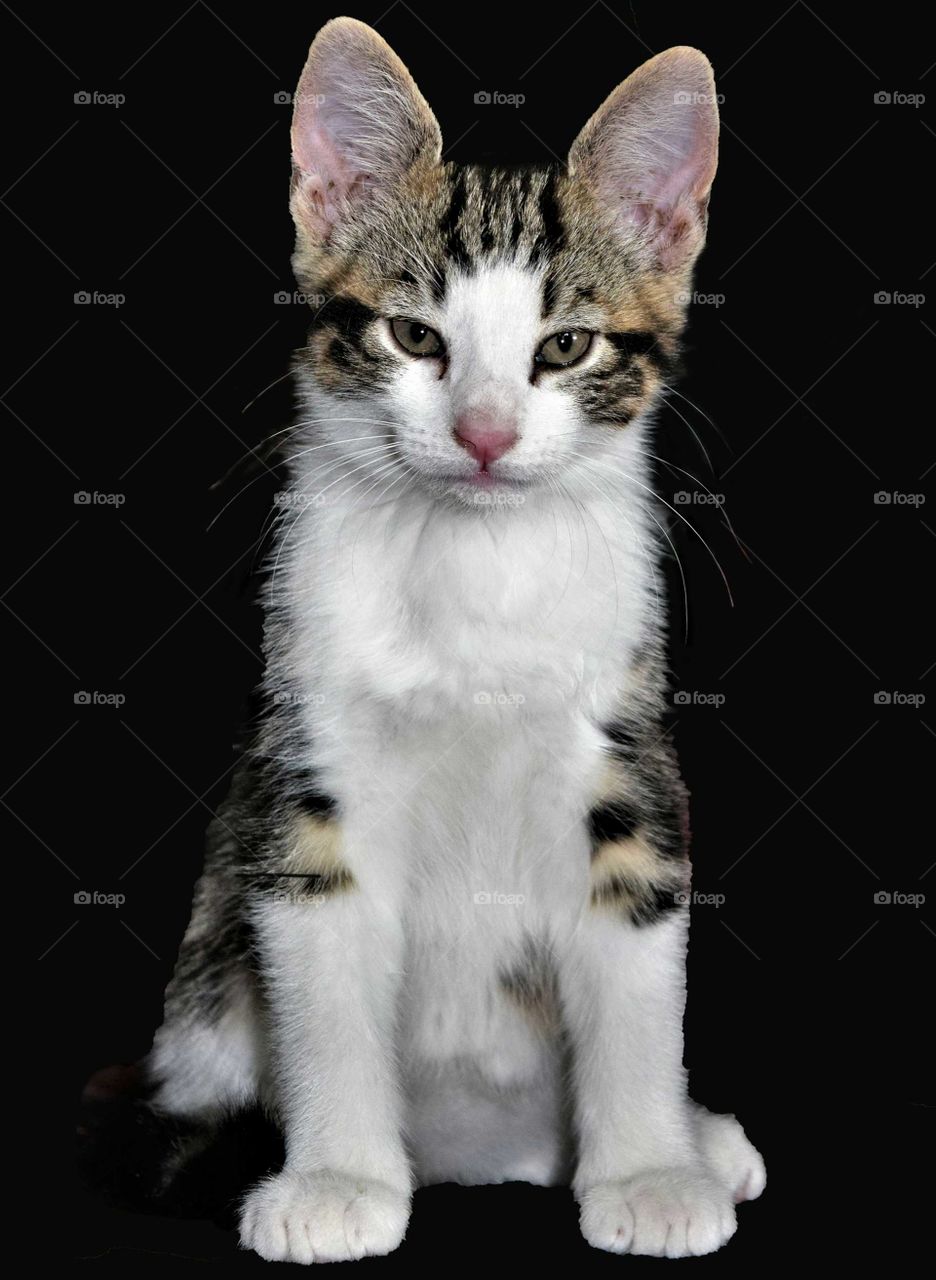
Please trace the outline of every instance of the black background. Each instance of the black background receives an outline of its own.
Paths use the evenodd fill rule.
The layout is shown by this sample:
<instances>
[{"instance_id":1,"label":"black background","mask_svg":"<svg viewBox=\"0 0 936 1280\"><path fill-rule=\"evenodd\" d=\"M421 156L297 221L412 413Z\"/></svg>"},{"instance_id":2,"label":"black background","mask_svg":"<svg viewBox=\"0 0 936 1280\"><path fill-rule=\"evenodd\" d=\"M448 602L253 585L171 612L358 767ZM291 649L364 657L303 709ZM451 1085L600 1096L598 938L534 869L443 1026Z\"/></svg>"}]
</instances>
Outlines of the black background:
<instances>
[{"instance_id":1,"label":"black background","mask_svg":"<svg viewBox=\"0 0 936 1280\"><path fill-rule=\"evenodd\" d=\"M685 396L662 415L658 452L723 496L742 550L715 505L678 503L723 565L735 605L700 540L676 520L674 536L690 587L688 623L671 572L674 609L675 730L693 800L695 890L725 899L693 911L687 1049L693 1095L715 1109L736 1111L769 1161L766 1197L740 1210L740 1231L725 1252L694 1267L755 1265L778 1255L897 1253L922 1236L923 1187L914 1160L933 1110L925 1015L936 937L924 906L875 902L875 893L926 894L932 845L928 819L936 713L908 701L928 691L933 528L919 503L933 459L929 369L936 355L931 302L875 304L875 294L924 295L932 285L931 180L936 139L923 107L874 95L927 93L933 52L906 4L862 16L859 6L623 4L443 7L416 1L354 8L396 47L438 115L451 159L560 157L598 102L645 57L676 42L699 45L712 59L724 98L722 155L689 334ZM276 478L251 452L290 418L289 355L304 335L304 308L273 299L292 288L287 200L289 107L273 99L293 89L313 33L334 12L317 4L88 6L25 9L19 0L0 14L24 87L7 108L5 226L12 264L26 270L28 325L6 315L7 506L24 501L9 544L7 704L23 714L10 781L11 863L26 869L25 935L15 980L32 993L17 1050L39 1095L30 1126L42 1223L34 1245L87 1259L172 1269L194 1258L257 1267L217 1226L117 1212L72 1183L71 1149L77 1093L93 1069L146 1052L187 915L208 814L223 796L240 705L259 672L259 619L250 586ZM586 1250L568 1194L519 1188L420 1192L404 1251L372 1268L446 1261L645 1267ZM78 890L125 894L121 908L75 904ZM661 471L661 492L705 492L680 472ZM520 107L475 104L479 91L526 95ZM78 691L124 697L122 706L76 703ZM125 295L122 305L74 302L80 292ZM122 495L122 505L74 502L75 492ZM123 105L75 102L80 93L124 94Z\"/></svg>"}]
</instances>

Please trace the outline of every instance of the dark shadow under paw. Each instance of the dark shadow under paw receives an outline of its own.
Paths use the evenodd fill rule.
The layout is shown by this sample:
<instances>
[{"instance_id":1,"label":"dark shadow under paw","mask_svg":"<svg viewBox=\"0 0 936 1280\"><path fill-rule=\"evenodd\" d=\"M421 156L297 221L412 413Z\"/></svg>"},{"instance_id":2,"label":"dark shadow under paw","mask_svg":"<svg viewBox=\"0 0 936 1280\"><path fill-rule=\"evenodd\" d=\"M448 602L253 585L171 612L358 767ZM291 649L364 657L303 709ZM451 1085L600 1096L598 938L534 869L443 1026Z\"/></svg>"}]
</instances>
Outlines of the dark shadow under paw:
<instances>
[{"instance_id":1,"label":"dark shadow under paw","mask_svg":"<svg viewBox=\"0 0 936 1280\"><path fill-rule=\"evenodd\" d=\"M140 1066L114 1066L96 1072L82 1094L78 1132L78 1163L82 1182L113 1205L126 1209L182 1217L209 1218L233 1226L237 1202L247 1188L260 1177L283 1164L283 1143L278 1131L259 1109L242 1112L210 1126L166 1116L153 1110L149 1101L150 1089Z\"/></svg>"}]
</instances>

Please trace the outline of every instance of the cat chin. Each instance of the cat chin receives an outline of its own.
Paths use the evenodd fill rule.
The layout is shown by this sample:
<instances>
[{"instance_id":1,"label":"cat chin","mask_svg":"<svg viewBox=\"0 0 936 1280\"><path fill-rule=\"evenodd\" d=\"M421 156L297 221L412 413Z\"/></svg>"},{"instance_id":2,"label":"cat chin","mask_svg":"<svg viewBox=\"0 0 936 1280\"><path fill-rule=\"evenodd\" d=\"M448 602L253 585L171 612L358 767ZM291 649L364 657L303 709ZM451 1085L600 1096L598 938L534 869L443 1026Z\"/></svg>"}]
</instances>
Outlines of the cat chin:
<instances>
[{"instance_id":1,"label":"cat chin","mask_svg":"<svg viewBox=\"0 0 936 1280\"><path fill-rule=\"evenodd\" d=\"M485 473L468 477L439 478L436 482L437 490L463 508L480 511L517 509L524 505L528 496L535 486L533 482L497 477Z\"/></svg>"}]
</instances>

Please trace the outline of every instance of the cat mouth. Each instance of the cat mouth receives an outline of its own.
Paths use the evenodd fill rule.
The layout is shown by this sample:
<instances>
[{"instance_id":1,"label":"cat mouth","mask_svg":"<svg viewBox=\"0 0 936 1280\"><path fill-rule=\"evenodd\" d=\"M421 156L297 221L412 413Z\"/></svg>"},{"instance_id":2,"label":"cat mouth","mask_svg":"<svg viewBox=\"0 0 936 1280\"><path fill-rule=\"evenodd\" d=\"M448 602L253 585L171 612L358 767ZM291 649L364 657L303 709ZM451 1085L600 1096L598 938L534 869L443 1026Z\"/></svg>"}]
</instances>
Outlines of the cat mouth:
<instances>
[{"instance_id":1,"label":"cat mouth","mask_svg":"<svg viewBox=\"0 0 936 1280\"><path fill-rule=\"evenodd\" d=\"M518 489L525 483L524 479L503 470L484 467L476 470L466 475L462 473L451 475L448 479L448 483L457 486L461 486L482 491L496 488L513 489Z\"/></svg>"},{"instance_id":2,"label":"cat mouth","mask_svg":"<svg viewBox=\"0 0 936 1280\"><path fill-rule=\"evenodd\" d=\"M480 469L468 475L461 474L447 477L444 482L447 491L463 503L472 506L492 506L501 507L520 506L525 500L525 494L530 488L529 479L503 473L497 470Z\"/></svg>"},{"instance_id":3,"label":"cat mouth","mask_svg":"<svg viewBox=\"0 0 936 1280\"><path fill-rule=\"evenodd\" d=\"M439 495L448 495L470 504L502 503L510 504L515 496L534 487L538 477L534 474L526 474L526 469L517 466L505 467L496 462L492 465L478 466L469 471L446 466L437 468L416 459L411 461L411 465L431 491Z\"/></svg>"}]
</instances>

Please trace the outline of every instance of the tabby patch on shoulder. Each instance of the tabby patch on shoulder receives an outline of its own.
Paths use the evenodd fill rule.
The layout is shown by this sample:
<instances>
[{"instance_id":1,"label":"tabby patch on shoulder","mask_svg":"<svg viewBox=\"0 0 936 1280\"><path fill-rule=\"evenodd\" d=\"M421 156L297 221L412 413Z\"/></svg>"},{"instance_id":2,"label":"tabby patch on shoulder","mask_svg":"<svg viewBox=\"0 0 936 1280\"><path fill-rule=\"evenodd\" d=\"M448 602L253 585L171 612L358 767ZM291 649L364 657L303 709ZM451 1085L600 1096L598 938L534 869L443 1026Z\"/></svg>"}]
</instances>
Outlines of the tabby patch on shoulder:
<instances>
[{"instance_id":1,"label":"tabby patch on shoulder","mask_svg":"<svg viewBox=\"0 0 936 1280\"><path fill-rule=\"evenodd\" d=\"M764 1190L764 1163L734 1116L712 1113L689 1098L682 1061L689 884L687 796L666 728L665 604L658 589L666 532L653 481L655 413L676 377L694 264L704 242L720 132L712 67L696 48L672 47L636 68L587 119L563 163L512 169L446 162L438 123L404 64L370 26L339 17L314 38L294 99L290 207L295 225L294 275L314 306L293 370L299 411L283 452L287 477L265 586L265 674L228 797L209 831L205 867L146 1071L149 1117L172 1134L162 1186L237 1119L262 1106L285 1138L283 1167L247 1192L240 1209L240 1241L265 1259L312 1263L387 1254L404 1242L415 1188L435 1183L571 1186L587 1243L609 1252L676 1257L714 1252L736 1231L736 1206Z\"/></svg>"}]
</instances>

